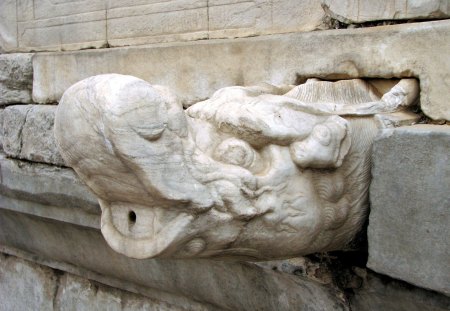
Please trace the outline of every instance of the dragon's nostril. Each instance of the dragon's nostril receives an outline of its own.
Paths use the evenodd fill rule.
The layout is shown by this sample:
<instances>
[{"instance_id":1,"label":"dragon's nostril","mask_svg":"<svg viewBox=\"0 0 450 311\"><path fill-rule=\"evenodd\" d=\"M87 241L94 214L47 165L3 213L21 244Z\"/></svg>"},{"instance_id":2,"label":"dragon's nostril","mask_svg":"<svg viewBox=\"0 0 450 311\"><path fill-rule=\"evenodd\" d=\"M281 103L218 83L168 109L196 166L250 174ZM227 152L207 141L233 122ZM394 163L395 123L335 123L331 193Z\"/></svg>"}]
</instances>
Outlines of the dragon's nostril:
<instances>
[{"instance_id":1,"label":"dragon's nostril","mask_svg":"<svg viewBox=\"0 0 450 311\"><path fill-rule=\"evenodd\" d=\"M136 219L137 217L135 212L134 211L130 211L128 215L129 221L131 225L135 224L136 223Z\"/></svg>"}]
</instances>

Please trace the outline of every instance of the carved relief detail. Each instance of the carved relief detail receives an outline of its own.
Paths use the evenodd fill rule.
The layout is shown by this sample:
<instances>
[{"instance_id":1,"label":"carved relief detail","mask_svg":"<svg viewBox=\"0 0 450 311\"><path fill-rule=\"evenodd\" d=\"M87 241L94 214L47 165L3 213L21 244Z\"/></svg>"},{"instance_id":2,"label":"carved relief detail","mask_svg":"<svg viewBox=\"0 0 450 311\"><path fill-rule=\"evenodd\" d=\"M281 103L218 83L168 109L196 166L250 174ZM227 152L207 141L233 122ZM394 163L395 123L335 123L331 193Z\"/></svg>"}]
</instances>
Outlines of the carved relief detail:
<instances>
[{"instance_id":1,"label":"carved relief detail","mask_svg":"<svg viewBox=\"0 0 450 311\"><path fill-rule=\"evenodd\" d=\"M357 79L332 82L311 79L299 86L280 86L264 85L249 87L229 87L218 90L210 99L196 104L185 110L168 89L150 84L135 77L111 74L96 76L80 81L66 91L59 105L55 123L55 134L61 153L66 161L98 197L102 210L102 232L110 246L117 251L133 258L166 257L178 258L205 257L260 259L282 258L346 248L364 222L367 211L370 176L370 148L381 124L378 117L401 110L417 101L419 86L415 79L404 79L383 94L366 81Z\"/></svg>"}]
</instances>

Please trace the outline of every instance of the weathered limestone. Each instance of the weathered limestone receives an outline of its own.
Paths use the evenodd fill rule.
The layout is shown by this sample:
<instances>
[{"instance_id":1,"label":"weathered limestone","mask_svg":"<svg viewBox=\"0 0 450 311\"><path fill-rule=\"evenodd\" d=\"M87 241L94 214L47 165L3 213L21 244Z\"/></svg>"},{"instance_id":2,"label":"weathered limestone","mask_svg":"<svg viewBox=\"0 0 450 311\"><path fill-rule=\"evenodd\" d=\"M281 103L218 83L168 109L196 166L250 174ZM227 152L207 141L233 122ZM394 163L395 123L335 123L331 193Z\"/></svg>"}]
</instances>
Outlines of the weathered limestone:
<instances>
[{"instance_id":1,"label":"weathered limestone","mask_svg":"<svg viewBox=\"0 0 450 311\"><path fill-rule=\"evenodd\" d=\"M174 41L182 41L204 39L208 38L208 9L206 0L188 1L190 0L179 1L171 0L163 2L150 2L141 1L137 3L134 1L122 0L120 1L109 1L107 16L107 33L108 43L113 46L135 45L159 42Z\"/></svg>"},{"instance_id":2,"label":"weathered limestone","mask_svg":"<svg viewBox=\"0 0 450 311\"><path fill-rule=\"evenodd\" d=\"M31 103L31 91L33 75L33 71L31 59L33 54L4 54L0 55L0 105L15 103Z\"/></svg>"},{"instance_id":3,"label":"weathered limestone","mask_svg":"<svg viewBox=\"0 0 450 311\"><path fill-rule=\"evenodd\" d=\"M54 295L57 289L56 285L57 277L50 268L39 266L10 256L6 256L0 253L0 298L2 310L53 310L53 301Z\"/></svg>"},{"instance_id":4,"label":"weathered limestone","mask_svg":"<svg viewBox=\"0 0 450 311\"><path fill-rule=\"evenodd\" d=\"M40 103L53 103L59 101L62 94L69 86L84 78L101 73L117 73L134 75L153 84L167 85L187 105L206 98L219 88L232 85L251 85L264 81L276 84L294 84L303 78L314 77L329 79L367 77L389 78L396 77L416 77L420 79L422 109L430 118L450 120L447 95L449 91L448 74L450 70L450 60L447 56L450 51L450 21L438 21L416 24L408 24L383 27L315 32L233 40L226 40L142 47L84 51L68 53L45 53L36 55L33 62L34 72L33 99Z\"/></svg>"},{"instance_id":5,"label":"weathered limestone","mask_svg":"<svg viewBox=\"0 0 450 311\"><path fill-rule=\"evenodd\" d=\"M108 0L80 1L18 0L2 1L0 13L0 49L8 52L19 51L42 51L73 50L111 46L137 45L161 42L182 41L216 38L240 37L297 31L308 31L325 28L323 21L325 14L319 0L309 0L296 3L286 0L270 1L266 0L246 1L218 0L151 1L131 1L127 0L113 1Z\"/></svg>"},{"instance_id":6,"label":"weathered limestone","mask_svg":"<svg viewBox=\"0 0 450 311\"><path fill-rule=\"evenodd\" d=\"M160 311L171 310L185 310L184 308L164 302L151 299L125 291L111 288L68 273L57 272L47 267L26 261L13 256L7 256L0 254L0 299L2 303L1 310L119 310L156 310ZM193 306L199 307L193 302Z\"/></svg>"},{"instance_id":7,"label":"weathered limestone","mask_svg":"<svg viewBox=\"0 0 450 311\"><path fill-rule=\"evenodd\" d=\"M17 0L18 15L17 22L18 35L17 42L17 51L62 50L73 50L93 47L98 48L106 45L106 16L105 1L103 0L60 1L42 0Z\"/></svg>"},{"instance_id":8,"label":"weathered limestone","mask_svg":"<svg viewBox=\"0 0 450 311\"><path fill-rule=\"evenodd\" d=\"M120 280L182 296L211 305L217 309L234 310L290 310L294 308L298 310L349 310L337 290L323 285L291 275L262 268L250 263L227 262L212 260L137 260L128 258L113 251L105 242L99 231L65 222L53 221L43 218L0 209L0 244L33 253L37 257L50 258L55 261L63 262L84 269L94 271L102 275L116 278Z\"/></svg>"},{"instance_id":9,"label":"weathered limestone","mask_svg":"<svg viewBox=\"0 0 450 311\"><path fill-rule=\"evenodd\" d=\"M77 224L82 223L87 226L98 228L100 224L98 216L100 212L97 200L86 187L77 177L71 169L65 168L59 168L46 165L29 163L5 158L1 155L0 162L2 179L0 189L2 207L54 219L58 219L62 221L69 221ZM46 208L34 208L27 201L46 205ZM66 207L65 211L56 209L61 206ZM68 213L73 210L73 214Z\"/></svg>"},{"instance_id":10,"label":"weathered limestone","mask_svg":"<svg viewBox=\"0 0 450 311\"><path fill-rule=\"evenodd\" d=\"M0 2L0 53L3 53L7 51L14 51L17 47L17 15L16 8L17 10L16 0L4 0Z\"/></svg>"},{"instance_id":11,"label":"weathered limestone","mask_svg":"<svg viewBox=\"0 0 450 311\"><path fill-rule=\"evenodd\" d=\"M352 310L363 311L378 311L382 310L399 311L422 311L426 310L433 311L445 311L450 309L450 297L415 287L405 283L382 276L360 268L356 268L355 270L362 280L361 286L355 290L353 294L350 298L350 305Z\"/></svg>"},{"instance_id":12,"label":"weathered limestone","mask_svg":"<svg viewBox=\"0 0 450 311\"><path fill-rule=\"evenodd\" d=\"M450 199L449 195L450 179L449 157L450 153L450 126L417 125L409 127L385 130L374 145L373 157L374 167L372 172L373 178L370 192L371 198L371 210L368 229L369 251L368 267L376 271L417 285L450 295L450 247L448 241L450 234Z\"/></svg>"},{"instance_id":13,"label":"weathered limestone","mask_svg":"<svg viewBox=\"0 0 450 311\"><path fill-rule=\"evenodd\" d=\"M279 0L272 1L266 0L245 1L241 0L187 0L179 1L173 0L161 2L153 1L108 0L80 1L75 2L66 0L56 2L49 0L7 0L0 3L0 51L12 52L73 50L111 46L120 46L179 41L187 41L216 38L229 38L281 33L318 30L327 28L326 19L331 17L345 23L360 23L368 21L410 19L435 19L448 18L450 14L450 6L446 0L404 0L398 1L342 0L309 0L301 1Z\"/></svg>"},{"instance_id":14,"label":"weathered limestone","mask_svg":"<svg viewBox=\"0 0 450 311\"><path fill-rule=\"evenodd\" d=\"M3 129L3 138L4 150L7 155L14 158L23 159L35 162L47 163L61 166L65 165L57 149L53 133L54 115L56 110L56 106L46 105L17 105L4 108Z\"/></svg>"},{"instance_id":15,"label":"weathered limestone","mask_svg":"<svg viewBox=\"0 0 450 311\"><path fill-rule=\"evenodd\" d=\"M391 20L414 19L441 19L450 17L450 3L446 0L400 0L395 1L387 0L379 0L375 1L371 0L322 0L325 11L332 17L344 23L361 23L370 21Z\"/></svg>"}]
</instances>

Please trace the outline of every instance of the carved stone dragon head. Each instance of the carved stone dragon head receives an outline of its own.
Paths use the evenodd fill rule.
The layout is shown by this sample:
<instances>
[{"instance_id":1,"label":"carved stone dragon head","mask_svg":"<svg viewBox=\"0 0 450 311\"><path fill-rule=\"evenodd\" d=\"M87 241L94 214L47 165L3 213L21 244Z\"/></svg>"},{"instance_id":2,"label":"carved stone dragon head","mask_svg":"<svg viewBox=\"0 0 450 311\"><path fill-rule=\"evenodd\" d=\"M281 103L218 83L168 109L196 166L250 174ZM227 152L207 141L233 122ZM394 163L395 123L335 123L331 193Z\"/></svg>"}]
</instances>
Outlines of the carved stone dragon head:
<instances>
[{"instance_id":1,"label":"carved stone dragon head","mask_svg":"<svg viewBox=\"0 0 450 311\"><path fill-rule=\"evenodd\" d=\"M133 258L168 257L178 258L205 257L260 259L283 258L345 248L362 226L367 211L370 176L370 149L379 127L373 115L393 112L414 102L418 95L418 85L414 79L404 79L382 97L365 81L356 79L336 82L310 80L303 85L277 87L266 85L251 87L230 87L219 90L208 100L196 104L185 110L169 90L130 76L109 74L91 77L75 84L64 93L58 108L55 123L55 135L63 158L98 197L102 211L101 230L108 244L117 251Z\"/></svg>"}]
</instances>

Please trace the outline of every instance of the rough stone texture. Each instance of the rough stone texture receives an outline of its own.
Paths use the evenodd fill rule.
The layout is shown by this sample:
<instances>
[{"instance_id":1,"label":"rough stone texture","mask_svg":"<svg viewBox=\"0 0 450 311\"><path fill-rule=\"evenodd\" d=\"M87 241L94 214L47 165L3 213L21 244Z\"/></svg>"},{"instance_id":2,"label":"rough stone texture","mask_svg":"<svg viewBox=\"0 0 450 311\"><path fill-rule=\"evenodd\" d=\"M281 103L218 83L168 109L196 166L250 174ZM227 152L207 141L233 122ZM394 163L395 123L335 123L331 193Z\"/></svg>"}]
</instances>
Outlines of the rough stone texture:
<instances>
[{"instance_id":1,"label":"rough stone texture","mask_svg":"<svg viewBox=\"0 0 450 311\"><path fill-rule=\"evenodd\" d=\"M159 311L170 310L187 310L164 302L151 299L125 291L109 287L71 274L53 270L53 269L11 256L0 254L0 296L1 304L0 309L5 311L14 310L127 310L155 310Z\"/></svg>"},{"instance_id":2,"label":"rough stone texture","mask_svg":"<svg viewBox=\"0 0 450 311\"><path fill-rule=\"evenodd\" d=\"M134 75L151 83L169 86L186 105L208 97L216 90L224 86L237 85L251 85L265 81L275 84L294 84L304 78L315 77L331 79L365 77L389 78L396 77L416 77L420 79L422 109L430 118L450 120L450 111L448 104L450 59L446 56L450 50L450 20L423 23L334 31L326 31L243 39L197 42L193 44L174 44L149 47L122 48L103 51L97 50L66 53L45 53L36 55L33 62L34 74L33 99L40 103L52 103L58 101L65 90L71 85L84 78L101 73L118 73Z\"/></svg>"},{"instance_id":3,"label":"rough stone texture","mask_svg":"<svg viewBox=\"0 0 450 311\"><path fill-rule=\"evenodd\" d=\"M359 311L378 311L382 310L397 311L445 311L450 309L450 297L445 296L437 293L412 286L411 285L376 274L364 269L356 268L356 273L361 277L362 281L361 286L354 291L350 298L350 305L352 310Z\"/></svg>"},{"instance_id":4,"label":"rough stone texture","mask_svg":"<svg viewBox=\"0 0 450 311\"><path fill-rule=\"evenodd\" d=\"M219 309L236 310L321 310L348 310L345 303L334 289L302 278L262 268L250 263L246 263L200 260L139 260L131 259L116 253L107 245L98 230L73 225L66 222L52 221L43 218L0 209L0 244L24 250L37 255L70 264L139 285L179 295L214 306Z\"/></svg>"},{"instance_id":5,"label":"rough stone texture","mask_svg":"<svg viewBox=\"0 0 450 311\"><path fill-rule=\"evenodd\" d=\"M4 109L0 109L0 150L3 151L3 141L4 133L3 129L4 113Z\"/></svg>"},{"instance_id":6,"label":"rough stone texture","mask_svg":"<svg viewBox=\"0 0 450 311\"><path fill-rule=\"evenodd\" d=\"M70 50L88 48L98 48L106 45L106 19L105 0L85 0L75 1L64 0L60 1L44 0L17 0L17 24L18 34L17 43L18 45L16 50L21 51L58 50Z\"/></svg>"},{"instance_id":7,"label":"rough stone texture","mask_svg":"<svg viewBox=\"0 0 450 311\"><path fill-rule=\"evenodd\" d=\"M16 0L4 0L0 2L0 54L9 51L13 51L17 46L17 14L16 10L17 8L16 4Z\"/></svg>"},{"instance_id":8,"label":"rough stone texture","mask_svg":"<svg viewBox=\"0 0 450 311\"><path fill-rule=\"evenodd\" d=\"M370 21L389 20L416 19L441 19L450 17L450 2L447 0L399 0L395 1L387 0L379 0L375 1L371 0L323 0L324 9L330 16L344 23L361 23Z\"/></svg>"},{"instance_id":9,"label":"rough stone texture","mask_svg":"<svg viewBox=\"0 0 450 311\"><path fill-rule=\"evenodd\" d=\"M127 292L109 287L66 273L59 279L58 290L54 302L54 309L63 311L64 310L79 310L130 310L153 310L157 311L180 310L184 309L166 303L153 300Z\"/></svg>"},{"instance_id":10,"label":"rough stone texture","mask_svg":"<svg viewBox=\"0 0 450 311\"><path fill-rule=\"evenodd\" d=\"M31 103L31 92L33 76L32 59L33 54L26 53L22 54L4 54L0 55L0 105L15 103Z\"/></svg>"},{"instance_id":11,"label":"rough stone texture","mask_svg":"<svg viewBox=\"0 0 450 311\"><path fill-rule=\"evenodd\" d=\"M1 302L0 309L5 311L14 310L53 310L53 298L57 288L56 284L57 278L50 268L39 266L17 258L0 254L0 300Z\"/></svg>"},{"instance_id":12,"label":"rough stone texture","mask_svg":"<svg viewBox=\"0 0 450 311\"><path fill-rule=\"evenodd\" d=\"M122 0L118 1L109 1L108 10L107 31L108 43L112 46L135 45L158 42L206 39L208 36L207 32L208 28L208 9L206 0L199 0L193 1L185 0L181 1L171 0L163 2L151 2L139 1Z\"/></svg>"},{"instance_id":13,"label":"rough stone texture","mask_svg":"<svg viewBox=\"0 0 450 311\"><path fill-rule=\"evenodd\" d=\"M385 130L374 145L373 157L374 167L372 172L373 178L370 191L371 201L371 210L368 229L369 255L368 267L376 271L411 283L450 295L450 247L448 241L450 234L450 198L449 194L450 180L449 156L450 152L450 126L417 125L409 127Z\"/></svg>"},{"instance_id":14,"label":"rough stone texture","mask_svg":"<svg viewBox=\"0 0 450 311\"><path fill-rule=\"evenodd\" d=\"M81 223L87 226L99 227L99 216L100 211L97 200L75 174L71 169L54 167L48 165L36 164L8 159L0 155L0 166L2 179L0 189L0 199L2 207L17 210L28 213L33 213L44 212L40 216L78 223ZM45 206L38 209L33 209L31 205L26 202L34 202ZM65 207L66 211L59 211L56 207ZM23 200L22 204L13 200ZM70 212L74 213L70 218Z\"/></svg>"},{"instance_id":15,"label":"rough stone texture","mask_svg":"<svg viewBox=\"0 0 450 311\"><path fill-rule=\"evenodd\" d=\"M325 14L319 0L309 0L296 3L286 0L257 0L253 1L233 0L185 0L181 1L173 0L161 2L156 1L104 0L96 0L92 1L82 0L76 2L64 0L56 2L49 0L8 0L1 4L0 17L0 49L7 51L41 51L72 50L110 46L138 45L158 42L185 41L214 38L244 37L264 34L321 29L325 27L323 21Z\"/></svg>"},{"instance_id":16,"label":"rough stone texture","mask_svg":"<svg viewBox=\"0 0 450 311\"><path fill-rule=\"evenodd\" d=\"M64 161L58 151L54 137L53 131L56 106L46 105L15 105L4 108L3 132L4 150L7 155L14 158L24 159L30 161L47 163L64 166Z\"/></svg>"}]
</instances>

